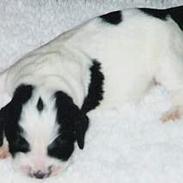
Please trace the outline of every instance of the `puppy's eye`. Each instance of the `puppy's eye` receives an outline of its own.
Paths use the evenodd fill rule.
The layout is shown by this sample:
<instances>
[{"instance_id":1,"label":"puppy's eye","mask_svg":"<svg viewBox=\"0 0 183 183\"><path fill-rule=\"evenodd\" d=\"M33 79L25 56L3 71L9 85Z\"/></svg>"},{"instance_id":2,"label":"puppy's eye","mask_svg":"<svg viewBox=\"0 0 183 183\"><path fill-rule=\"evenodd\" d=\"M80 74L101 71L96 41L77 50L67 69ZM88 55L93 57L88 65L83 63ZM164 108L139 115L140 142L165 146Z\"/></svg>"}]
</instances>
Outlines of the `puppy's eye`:
<instances>
[{"instance_id":1,"label":"puppy's eye","mask_svg":"<svg viewBox=\"0 0 183 183\"><path fill-rule=\"evenodd\" d=\"M30 147L28 143L23 137L19 136L17 136L16 140L11 144L10 145L10 151L12 155L15 155L15 153L20 152L26 153L30 151Z\"/></svg>"},{"instance_id":2,"label":"puppy's eye","mask_svg":"<svg viewBox=\"0 0 183 183\"><path fill-rule=\"evenodd\" d=\"M55 158L59 159L63 161L67 161L71 155L74 149L74 145L73 141L67 141L69 140L62 138L64 137L57 137L48 147L48 155Z\"/></svg>"}]
</instances>

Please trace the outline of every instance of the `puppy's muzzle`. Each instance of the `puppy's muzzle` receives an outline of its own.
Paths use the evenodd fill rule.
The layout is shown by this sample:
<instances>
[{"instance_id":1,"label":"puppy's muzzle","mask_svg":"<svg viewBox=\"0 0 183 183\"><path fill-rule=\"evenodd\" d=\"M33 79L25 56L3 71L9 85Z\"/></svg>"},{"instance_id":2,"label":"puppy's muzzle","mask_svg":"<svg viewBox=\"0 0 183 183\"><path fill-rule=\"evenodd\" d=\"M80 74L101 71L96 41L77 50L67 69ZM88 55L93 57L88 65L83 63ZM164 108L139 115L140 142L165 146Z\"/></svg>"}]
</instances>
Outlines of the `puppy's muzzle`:
<instances>
[{"instance_id":1,"label":"puppy's muzzle","mask_svg":"<svg viewBox=\"0 0 183 183\"><path fill-rule=\"evenodd\" d=\"M38 179L41 179L49 177L52 173L52 166L48 167L48 170L46 171L39 170L35 171L34 172L30 174L30 176Z\"/></svg>"},{"instance_id":2,"label":"puppy's muzzle","mask_svg":"<svg viewBox=\"0 0 183 183\"><path fill-rule=\"evenodd\" d=\"M37 178L38 179L42 179L48 177L50 177L48 176L52 173L50 172L46 173L39 170L40 171L38 171L34 173L33 172L33 177Z\"/></svg>"}]
</instances>

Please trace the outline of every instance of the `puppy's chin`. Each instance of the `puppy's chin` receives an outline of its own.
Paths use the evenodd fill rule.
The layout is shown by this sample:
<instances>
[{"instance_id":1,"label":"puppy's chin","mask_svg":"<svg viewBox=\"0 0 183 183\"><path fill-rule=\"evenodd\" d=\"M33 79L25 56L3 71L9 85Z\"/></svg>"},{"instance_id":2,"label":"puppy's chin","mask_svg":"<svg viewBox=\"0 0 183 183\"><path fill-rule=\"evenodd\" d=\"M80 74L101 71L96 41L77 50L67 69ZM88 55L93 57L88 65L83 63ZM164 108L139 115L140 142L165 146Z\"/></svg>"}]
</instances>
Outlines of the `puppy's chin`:
<instances>
[{"instance_id":1,"label":"puppy's chin","mask_svg":"<svg viewBox=\"0 0 183 183\"><path fill-rule=\"evenodd\" d=\"M12 162L13 166L13 167L19 174L30 177L35 178L41 179L50 177L55 176L62 175L67 168L68 168L72 161L72 158L66 161L64 161L54 158L50 157L46 155L36 155L29 153L17 153L13 158ZM38 176L38 171L39 173L41 172L43 174Z\"/></svg>"}]
</instances>

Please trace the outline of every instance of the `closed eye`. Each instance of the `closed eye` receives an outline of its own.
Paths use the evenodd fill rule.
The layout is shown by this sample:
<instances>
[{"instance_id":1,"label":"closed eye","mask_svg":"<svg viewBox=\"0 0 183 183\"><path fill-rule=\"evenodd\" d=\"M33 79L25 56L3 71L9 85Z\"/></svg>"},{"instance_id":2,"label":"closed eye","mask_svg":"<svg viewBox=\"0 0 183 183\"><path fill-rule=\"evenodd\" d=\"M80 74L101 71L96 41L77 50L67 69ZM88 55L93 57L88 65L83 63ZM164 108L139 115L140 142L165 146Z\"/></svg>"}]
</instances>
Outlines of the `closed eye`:
<instances>
[{"instance_id":1,"label":"closed eye","mask_svg":"<svg viewBox=\"0 0 183 183\"><path fill-rule=\"evenodd\" d=\"M67 161L71 155L74 149L74 141L68 140L63 138L63 137L60 136L56 138L48 147L48 155L54 158L55 158L59 159L63 161Z\"/></svg>"},{"instance_id":2,"label":"closed eye","mask_svg":"<svg viewBox=\"0 0 183 183\"><path fill-rule=\"evenodd\" d=\"M17 153L19 152L26 153L30 151L30 146L29 144L22 136L18 135L15 141L10 144L10 151L13 156Z\"/></svg>"}]
</instances>

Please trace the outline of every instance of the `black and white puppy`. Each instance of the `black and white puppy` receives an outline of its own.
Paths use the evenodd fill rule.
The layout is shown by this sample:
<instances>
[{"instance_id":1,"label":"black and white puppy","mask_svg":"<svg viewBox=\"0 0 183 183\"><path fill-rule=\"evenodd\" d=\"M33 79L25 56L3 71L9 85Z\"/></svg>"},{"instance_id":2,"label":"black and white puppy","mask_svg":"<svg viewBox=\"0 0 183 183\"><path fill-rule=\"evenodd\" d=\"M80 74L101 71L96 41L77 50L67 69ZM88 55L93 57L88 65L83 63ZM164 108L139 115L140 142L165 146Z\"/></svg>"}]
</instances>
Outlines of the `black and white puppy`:
<instances>
[{"instance_id":1,"label":"black and white puppy","mask_svg":"<svg viewBox=\"0 0 183 183\"><path fill-rule=\"evenodd\" d=\"M3 143L3 136L5 136L9 145L9 150L14 160L15 167L31 177L43 178L55 175L66 168L74 149L75 141L82 150L84 147L84 137L89 124L87 113L98 106L103 107L119 106L129 100L139 100L145 93L154 80L166 87L170 93L172 101L172 109L162 116L162 120L166 120L178 118L183 112L183 33L181 29L183 28L183 6L165 10L141 9L132 9L113 12L96 18L83 25L61 35L54 40L38 49L28 54L18 62L0 75L0 92L8 94L11 98L10 102L0 110L0 122L1 146Z\"/></svg>"}]
</instances>

